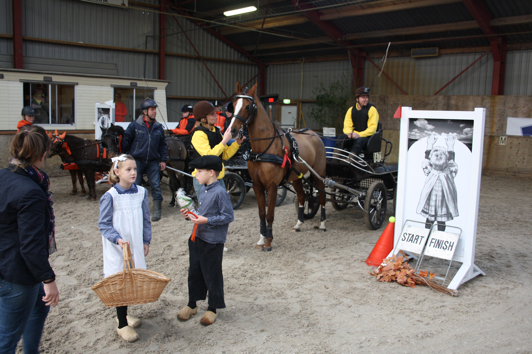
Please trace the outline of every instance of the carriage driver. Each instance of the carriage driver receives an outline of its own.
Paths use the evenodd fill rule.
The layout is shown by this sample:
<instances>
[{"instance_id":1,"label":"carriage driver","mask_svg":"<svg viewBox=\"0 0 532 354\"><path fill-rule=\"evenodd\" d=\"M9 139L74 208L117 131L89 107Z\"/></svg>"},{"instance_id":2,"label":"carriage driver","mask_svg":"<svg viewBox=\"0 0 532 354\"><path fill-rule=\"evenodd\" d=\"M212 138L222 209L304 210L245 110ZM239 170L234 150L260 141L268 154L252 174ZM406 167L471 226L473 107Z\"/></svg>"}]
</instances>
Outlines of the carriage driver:
<instances>
[{"instance_id":1,"label":"carriage driver","mask_svg":"<svg viewBox=\"0 0 532 354\"><path fill-rule=\"evenodd\" d=\"M349 139L353 139L352 143L351 152L359 156L361 152L366 146L369 139L377 130L379 119L379 115L375 106L369 102L369 93L370 89L367 87L358 87L355 92L356 104L347 111L344 121L344 126L343 131Z\"/></svg>"},{"instance_id":2,"label":"carriage driver","mask_svg":"<svg viewBox=\"0 0 532 354\"><path fill-rule=\"evenodd\" d=\"M22 109L21 113L22 119L18 122L17 127L17 132L19 132L21 127L28 125L32 125L34 121L35 117L36 114L34 109L30 106L26 106Z\"/></svg>"},{"instance_id":3,"label":"carriage driver","mask_svg":"<svg viewBox=\"0 0 532 354\"><path fill-rule=\"evenodd\" d=\"M136 184L141 186L143 174L146 173L151 189L153 204L152 221L157 221L161 219L161 207L163 199L160 186L160 175L159 170L163 170L166 168L167 154L167 145L165 137L165 133L162 125L156 121L157 107L157 103L149 98L142 102L140 107L142 114L134 121L130 123L125 132L122 144L122 149L124 153L128 153L133 156L136 162L137 169Z\"/></svg>"}]
</instances>

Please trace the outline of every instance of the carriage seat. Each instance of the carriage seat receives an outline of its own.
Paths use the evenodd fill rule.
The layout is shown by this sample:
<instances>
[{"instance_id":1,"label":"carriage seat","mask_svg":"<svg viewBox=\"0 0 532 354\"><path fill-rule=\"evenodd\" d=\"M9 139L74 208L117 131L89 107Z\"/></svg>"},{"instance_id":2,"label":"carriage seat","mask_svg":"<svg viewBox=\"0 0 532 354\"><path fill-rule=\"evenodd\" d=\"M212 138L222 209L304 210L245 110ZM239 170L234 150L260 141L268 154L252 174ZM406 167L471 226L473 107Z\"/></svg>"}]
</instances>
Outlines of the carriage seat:
<instances>
[{"instance_id":1,"label":"carriage seat","mask_svg":"<svg viewBox=\"0 0 532 354\"><path fill-rule=\"evenodd\" d=\"M373 153L382 151L381 150L382 137L383 133L382 128L382 123L380 122L379 121L378 126L376 132L370 137L369 138L366 146L365 149L362 149L362 153L363 153L365 157L373 159Z\"/></svg>"}]
</instances>

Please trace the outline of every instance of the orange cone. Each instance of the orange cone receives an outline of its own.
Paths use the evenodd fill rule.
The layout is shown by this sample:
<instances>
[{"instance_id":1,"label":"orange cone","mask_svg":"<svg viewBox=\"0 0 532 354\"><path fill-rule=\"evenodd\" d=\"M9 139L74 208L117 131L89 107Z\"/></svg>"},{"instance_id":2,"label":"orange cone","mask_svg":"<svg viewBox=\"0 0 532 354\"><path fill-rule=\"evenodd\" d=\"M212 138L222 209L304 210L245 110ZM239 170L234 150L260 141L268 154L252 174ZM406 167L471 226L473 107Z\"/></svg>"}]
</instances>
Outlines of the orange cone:
<instances>
[{"instance_id":1,"label":"orange cone","mask_svg":"<svg viewBox=\"0 0 532 354\"><path fill-rule=\"evenodd\" d=\"M382 262L393 249L394 239L394 231L395 219L393 216L389 218L389 222L375 246L366 261L367 265L376 267L380 266Z\"/></svg>"}]
</instances>

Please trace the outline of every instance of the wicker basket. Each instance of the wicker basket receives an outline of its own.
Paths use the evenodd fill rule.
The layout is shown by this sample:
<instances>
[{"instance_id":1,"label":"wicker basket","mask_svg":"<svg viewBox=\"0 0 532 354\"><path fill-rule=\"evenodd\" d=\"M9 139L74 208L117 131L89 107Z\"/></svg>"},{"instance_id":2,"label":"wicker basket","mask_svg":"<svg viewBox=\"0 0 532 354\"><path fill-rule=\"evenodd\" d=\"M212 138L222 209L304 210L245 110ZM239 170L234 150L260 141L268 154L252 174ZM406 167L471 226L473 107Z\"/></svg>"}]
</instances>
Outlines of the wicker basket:
<instances>
[{"instance_id":1,"label":"wicker basket","mask_svg":"<svg viewBox=\"0 0 532 354\"><path fill-rule=\"evenodd\" d=\"M105 278L91 287L102 301L106 307L114 307L125 306L148 303L157 301L165 287L171 279L159 273L142 269L135 269L134 266L129 245L123 246L124 254L124 270Z\"/></svg>"}]
</instances>

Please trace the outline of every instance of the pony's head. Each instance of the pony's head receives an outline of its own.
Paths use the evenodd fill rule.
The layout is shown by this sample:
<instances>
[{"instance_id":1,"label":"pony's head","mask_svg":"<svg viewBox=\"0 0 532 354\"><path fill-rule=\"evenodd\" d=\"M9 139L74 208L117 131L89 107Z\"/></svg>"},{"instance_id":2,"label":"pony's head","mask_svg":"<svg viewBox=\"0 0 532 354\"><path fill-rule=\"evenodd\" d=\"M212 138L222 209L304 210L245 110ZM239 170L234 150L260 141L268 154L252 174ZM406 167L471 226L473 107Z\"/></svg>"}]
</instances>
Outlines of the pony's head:
<instances>
[{"instance_id":1,"label":"pony's head","mask_svg":"<svg viewBox=\"0 0 532 354\"><path fill-rule=\"evenodd\" d=\"M235 100L233 101L234 113L229 127L233 138L240 138L242 135L244 130L253 123L253 119L257 113L257 100L256 95L257 83L251 89L247 90L247 88L242 88L239 82L237 82L236 89L237 94Z\"/></svg>"},{"instance_id":2,"label":"pony's head","mask_svg":"<svg viewBox=\"0 0 532 354\"><path fill-rule=\"evenodd\" d=\"M51 134L51 144L48 156L52 157L58 154L61 150L65 142L64 139L66 135L66 132L60 135L58 134L57 130L55 130L55 134Z\"/></svg>"}]
</instances>

